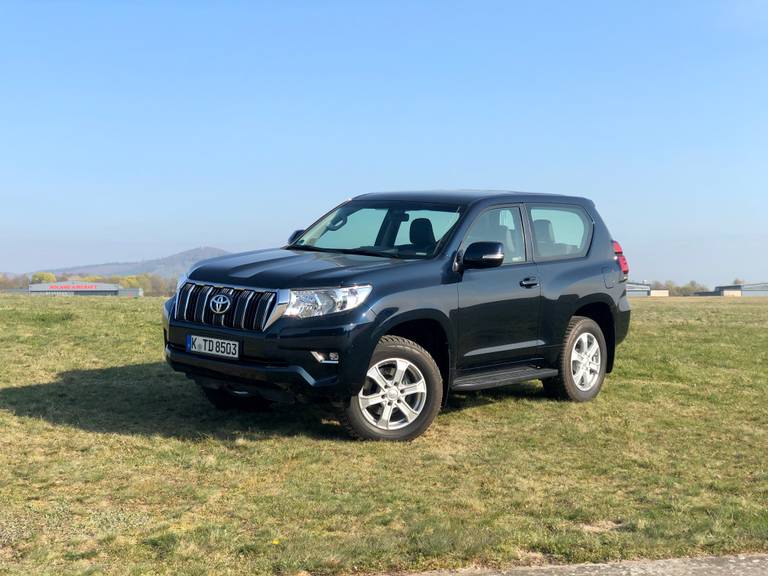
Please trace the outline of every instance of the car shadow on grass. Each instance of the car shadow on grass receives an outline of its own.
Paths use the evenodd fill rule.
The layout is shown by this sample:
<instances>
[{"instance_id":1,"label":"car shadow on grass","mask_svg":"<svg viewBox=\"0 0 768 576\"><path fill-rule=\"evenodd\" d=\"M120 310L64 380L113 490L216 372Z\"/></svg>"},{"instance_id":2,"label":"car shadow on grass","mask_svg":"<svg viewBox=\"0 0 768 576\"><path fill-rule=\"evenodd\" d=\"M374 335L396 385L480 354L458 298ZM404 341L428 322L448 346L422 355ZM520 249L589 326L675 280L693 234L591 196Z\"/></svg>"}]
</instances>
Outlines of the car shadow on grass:
<instances>
[{"instance_id":1,"label":"car shadow on grass","mask_svg":"<svg viewBox=\"0 0 768 576\"><path fill-rule=\"evenodd\" d=\"M165 363L157 362L99 369L62 372L54 382L4 388L0 389L0 407L22 417L39 418L56 425L71 426L94 432L143 435L150 436L157 435L198 441L207 437L232 440L241 437L258 440L279 436L303 436L335 440L348 438L328 407L313 405L276 405L268 412L219 411L208 403L195 383L171 371Z\"/></svg>"}]
</instances>

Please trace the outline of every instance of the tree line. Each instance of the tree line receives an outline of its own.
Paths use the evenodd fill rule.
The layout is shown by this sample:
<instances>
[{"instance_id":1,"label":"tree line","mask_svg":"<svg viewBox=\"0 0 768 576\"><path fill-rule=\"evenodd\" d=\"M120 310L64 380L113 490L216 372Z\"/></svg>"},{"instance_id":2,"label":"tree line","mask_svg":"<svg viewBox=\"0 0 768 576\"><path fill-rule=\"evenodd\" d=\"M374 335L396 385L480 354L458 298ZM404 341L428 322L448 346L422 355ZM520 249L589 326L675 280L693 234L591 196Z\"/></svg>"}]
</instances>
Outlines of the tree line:
<instances>
[{"instance_id":1,"label":"tree line","mask_svg":"<svg viewBox=\"0 0 768 576\"><path fill-rule=\"evenodd\" d=\"M106 276L96 275L84 276L63 274L59 275L49 272L36 272L30 276L24 275L16 275L0 274L0 290L17 289L26 289L30 284L64 282L74 281L95 283L100 282L120 285L125 288L142 288L145 295L169 295L173 293L176 287L176 280L153 274L146 274L123 276Z\"/></svg>"},{"instance_id":2,"label":"tree line","mask_svg":"<svg viewBox=\"0 0 768 576\"><path fill-rule=\"evenodd\" d=\"M655 281L651 283L651 290L668 290L671 297L672 296L692 296L699 292L704 292L709 291L709 288L705 285L693 280L683 285L679 285L672 281L665 281L667 282Z\"/></svg>"}]
</instances>

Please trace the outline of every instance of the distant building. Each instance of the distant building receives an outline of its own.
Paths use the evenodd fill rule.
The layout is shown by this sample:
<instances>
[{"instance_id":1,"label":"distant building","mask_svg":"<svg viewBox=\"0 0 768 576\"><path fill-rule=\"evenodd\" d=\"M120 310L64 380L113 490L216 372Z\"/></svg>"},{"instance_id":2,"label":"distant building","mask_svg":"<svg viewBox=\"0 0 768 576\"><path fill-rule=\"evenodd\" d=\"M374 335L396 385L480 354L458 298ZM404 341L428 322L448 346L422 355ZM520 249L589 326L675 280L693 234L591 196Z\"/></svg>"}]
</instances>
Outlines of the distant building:
<instances>
[{"instance_id":1,"label":"distant building","mask_svg":"<svg viewBox=\"0 0 768 576\"><path fill-rule=\"evenodd\" d=\"M117 284L113 284L94 282L68 281L64 282L48 283L30 284L28 290L29 295L41 296L45 295L68 296L110 296L139 297L143 296L143 288L124 288Z\"/></svg>"},{"instance_id":2,"label":"distant building","mask_svg":"<svg viewBox=\"0 0 768 576\"><path fill-rule=\"evenodd\" d=\"M627 292L627 296L632 297L649 297L651 294L651 286L648 284L632 282L627 282L626 287Z\"/></svg>"},{"instance_id":3,"label":"distant building","mask_svg":"<svg viewBox=\"0 0 768 576\"><path fill-rule=\"evenodd\" d=\"M632 297L669 297L669 290L665 289L652 289L650 284L639 282L627 282L626 286L627 292L627 296Z\"/></svg>"},{"instance_id":4,"label":"distant building","mask_svg":"<svg viewBox=\"0 0 768 576\"><path fill-rule=\"evenodd\" d=\"M768 283L757 283L753 284L742 285L741 289L742 295L746 297L761 296L768 296Z\"/></svg>"},{"instance_id":5,"label":"distant building","mask_svg":"<svg viewBox=\"0 0 768 576\"><path fill-rule=\"evenodd\" d=\"M716 286L713 291L703 292L696 293L699 296L741 297L754 297L759 296L768 297L768 283L757 283L753 284L731 285Z\"/></svg>"}]
</instances>

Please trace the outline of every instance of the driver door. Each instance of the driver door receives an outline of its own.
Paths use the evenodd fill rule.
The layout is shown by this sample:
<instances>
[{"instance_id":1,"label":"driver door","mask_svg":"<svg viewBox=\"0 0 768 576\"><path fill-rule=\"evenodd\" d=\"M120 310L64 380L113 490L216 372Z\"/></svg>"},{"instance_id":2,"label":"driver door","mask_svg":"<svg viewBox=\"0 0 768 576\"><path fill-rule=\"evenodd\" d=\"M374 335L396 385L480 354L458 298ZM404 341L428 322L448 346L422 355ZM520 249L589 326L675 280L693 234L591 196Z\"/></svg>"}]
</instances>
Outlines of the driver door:
<instances>
[{"instance_id":1,"label":"driver door","mask_svg":"<svg viewBox=\"0 0 768 576\"><path fill-rule=\"evenodd\" d=\"M465 270L458 286L459 298L459 312L458 363L460 369L469 369L498 364L523 361L537 357L540 353L539 324L541 290L538 282L537 265L531 261L520 206L512 205L489 209L477 217L462 243L461 252L472 243L481 241L500 242L504 247L504 260L501 266L494 268Z\"/></svg>"}]
</instances>

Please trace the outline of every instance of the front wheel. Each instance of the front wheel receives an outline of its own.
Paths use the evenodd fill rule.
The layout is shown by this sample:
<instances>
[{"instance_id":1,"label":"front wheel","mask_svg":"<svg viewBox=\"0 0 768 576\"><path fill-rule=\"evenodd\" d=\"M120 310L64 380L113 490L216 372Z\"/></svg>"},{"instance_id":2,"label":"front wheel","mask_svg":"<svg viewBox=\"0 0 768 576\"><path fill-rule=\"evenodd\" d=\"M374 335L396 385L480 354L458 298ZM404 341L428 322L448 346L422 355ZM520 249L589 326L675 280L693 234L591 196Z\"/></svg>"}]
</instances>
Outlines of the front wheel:
<instances>
[{"instance_id":1,"label":"front wheel","mask_svg":"<svg viewBox=\"0 0 768 576\"><path fill-rule=\"evenodd\" d=\"M597 396L601 389L606 375L607 359L607 348L603 333L599 325L590 318L575 316L570 321L559 356L559 376L543 381L545 391L551 396L578 402L586 402Z\"/></svg>"},{"instance_id":2,"label":"front wheel","mask_svg":"<svg viewBox=\"0 0 768 576\"><path fill-rule=\"evenodd\" d=\"M363 385L359 392L351 397L340 415L341 422L352 436L363 439L374 440L407 441L418 437L430 426L440 409L443 392L442 376L434 360L425 349L410 340L394 336L384 336L377 345Z\"/></svg>"}]
</instances>

